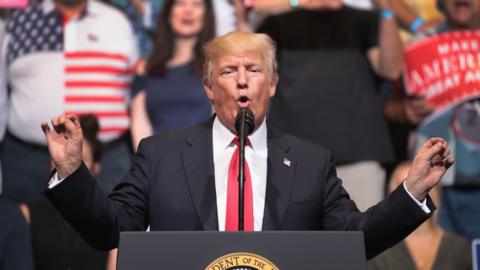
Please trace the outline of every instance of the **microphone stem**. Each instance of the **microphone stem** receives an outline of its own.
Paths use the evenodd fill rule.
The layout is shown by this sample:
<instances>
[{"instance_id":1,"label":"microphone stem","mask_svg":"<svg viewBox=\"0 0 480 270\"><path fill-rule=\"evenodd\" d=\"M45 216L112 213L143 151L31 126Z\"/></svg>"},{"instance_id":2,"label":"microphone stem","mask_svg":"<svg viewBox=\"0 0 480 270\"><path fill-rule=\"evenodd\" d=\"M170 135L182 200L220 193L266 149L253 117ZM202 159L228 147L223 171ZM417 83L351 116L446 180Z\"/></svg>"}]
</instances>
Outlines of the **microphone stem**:
<instances>
[{"instance_id":1,"label":"microphone stem","mask_svg":"<svg viewBox=\"0 0 480 270\"><path fill-rule=\"evenodd\" d=\"M239 205L238 214L239 214L238 219L239 224L238 225L238 231L244 231L244 199L245 177L245 157L246 125L246 111L242 107L241 114L241 121L239 139L239 173L238 177L239 187L239 192L238 196L239 202L238 207Z\"/></svg>"}]
</instances>

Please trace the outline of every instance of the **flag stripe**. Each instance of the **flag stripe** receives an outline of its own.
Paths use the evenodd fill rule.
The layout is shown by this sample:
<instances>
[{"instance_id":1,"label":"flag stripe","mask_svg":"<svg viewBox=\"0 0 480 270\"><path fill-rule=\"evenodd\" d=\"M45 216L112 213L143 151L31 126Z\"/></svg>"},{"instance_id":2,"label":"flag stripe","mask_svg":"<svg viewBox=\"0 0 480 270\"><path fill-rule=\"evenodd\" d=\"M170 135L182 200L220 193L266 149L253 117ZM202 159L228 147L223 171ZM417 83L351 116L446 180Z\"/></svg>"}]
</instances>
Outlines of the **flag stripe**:
<instances>
[{"instance_id":1,"label":"flag stripe","mask_svg":"<svg viewBox=\"0 0 480 270\"><path fill-rule=\"evenodd\" d=\"M65 55L66 58L100 58L118 60L126 62L128 62L128 57L122 54L115 54L102 52L92 51L82 51L80 52L66 52Z\"/></svg>"},{"instance_id":2,"label":"flag stripe","mask_svg":"<svg viewBox=\"0 0 480 270\"><path fill-rule=\"evenodd\" d=\"M129 86L129 84L123 83L114 82L100 81L66 81L65 83L65 87L68 88L91 88L95 87L104 88L113 88L121 90L123 90Z\"/></svg>"},{"instance_id":3,"label":"flag stripe","mask_svg":"<svg viewBox=\"0 0 480 270\"><path fill-rule=\"evenodd\" d=\"M98 118L100 125L100 130L99 137L104 141L108 141L115 138L129 130L129 115L127 109L127 92L130 86L131 78L134 73L131 66L130 60L126 55L119 53L112 53L101 51L92 51L68 52L64 53L65 64L64 71L66 76L64 85L66 89L65 96L66 105L66 112L80 115L92 113Z\"/></svg>"},{"instance_id":4,"label":"flag stripe","mask_svg":"<svg viewBox=\"0 0 480 270\"><path fill-rule=\"evenodd\" d=\"M124 69L132 69L133 67L126 62L113 59L97 58L64 58L65 60L65 66L76 66L80 67L101 66L106 66Z\"/></svg>"},{"instance_id":5,"label":"flag stripe","mask_svg":"<svg viewBox=\"0 0 480 270\"><path fill-rule=\"evenodd\" d=\"M132 71L128 69L124 69L115 67L107 66L68 66L65 68L65 72L70 73L105 73L119 75L127 75L132 73Z\"/></svg>"},{"instance_id":6,"label":"flag stripe","mask_svg":"<svg viewBox=\"0 0 480 270\"><path fill-rule=\"evenodd\" d=\"M128 130L128 127L123 127L119 126L117 127L105 127L100 129L100 132L104 132L104 133L108 132L112 132L119 133L124 132Z\"/></svg>"},{"instance_id":7,"label":"flag stripe","mask_svg":"<svg viewBox=\"0 0 480 270\"><path fill-rule=\"evenodd\" d=\"M99 118L105 118L124 117L128 117L128 113L123 111L124 112L112 111L107 111L89 112L71 111L67 111L66 114L80 115L93 114L97 116Z\"/></svg>"}]
</instances>

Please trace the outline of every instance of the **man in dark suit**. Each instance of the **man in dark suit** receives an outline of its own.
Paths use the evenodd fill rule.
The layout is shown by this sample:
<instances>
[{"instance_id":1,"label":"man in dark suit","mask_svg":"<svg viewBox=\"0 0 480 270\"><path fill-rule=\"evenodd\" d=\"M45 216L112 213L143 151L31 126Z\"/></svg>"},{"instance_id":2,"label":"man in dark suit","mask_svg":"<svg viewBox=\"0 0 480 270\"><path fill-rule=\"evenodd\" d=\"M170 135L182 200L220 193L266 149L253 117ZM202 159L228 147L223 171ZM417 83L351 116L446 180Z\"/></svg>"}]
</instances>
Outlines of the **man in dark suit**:
<instances>
[{"instance_id":1,"label":"man in dark suit","mask_svg":"<svg viewBox=\"0 0 480 270\"><path fill-rule=\"evenodd\" d=\"M215 108L217 114L205 124L144 139L140 144L131 168L123 180L108 197L101 194L94 179L81 161L82 132L75 116L61 115L52 119L53 130L46 123L42 123L56 171L46 193L66 219L80 232L91 245L101 249L110 249L117 246L120 231L145 230L149 225L151 230L227 230L228 218L227 182L230 158L236 147L232 142L235 137L235 119L240 107L249 107L255 114L255 130L249 137L250 142L246 149L246 159L250 169L253 203L252 230L363 230L365 237L368 258L372 257L401 240L432 214L434 208L427 196L428 191L437 184L445 171L452 163L446 143L440 137L429 140L416 156L410 174L401 186L386 199L364 213L359 212L336 176L330 153L324 148L276 130L266 124L265 118L270 98L274 95L277 79L274 43L267 35L248 33L231 33L214 40L206 46L204 76L206 94Z\"/></svg>"}]
</instances>

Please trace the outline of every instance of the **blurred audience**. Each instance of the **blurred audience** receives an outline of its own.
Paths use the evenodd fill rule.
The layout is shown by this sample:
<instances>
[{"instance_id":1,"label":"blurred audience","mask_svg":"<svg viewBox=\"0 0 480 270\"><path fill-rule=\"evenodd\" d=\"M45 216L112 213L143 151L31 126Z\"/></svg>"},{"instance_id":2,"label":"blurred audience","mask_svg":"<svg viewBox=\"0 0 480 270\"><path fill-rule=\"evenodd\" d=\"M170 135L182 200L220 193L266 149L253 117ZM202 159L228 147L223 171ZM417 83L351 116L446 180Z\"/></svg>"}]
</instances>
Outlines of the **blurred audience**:
<instances>
[{"instance_id":1,"label":"blurred audience","mask_svg":"<svg viewBox=\"0 0 480 270\"><path fill-rule=\"evenodd\" d=\"M239 17L238 12L243 12L243 10L237 10L242 7L240 2L245 0L212 0L214 10L215 20L215 36L220 36L236 30L244 30L246 29L241 29L244 17Z\"/></svg>"},{"instance_id":2,"label":"blurred audience","mask_svg":"<svg viewBox=\"0 0 480 270\"><path fill-rule=\"evenodd\" d=\"M100 122L100 139L106 144L100 185L108 192L130 166L130 143L127 138L129 126L129 119L127 111L128 93L133 67L137 59L137 51L133 34L127 19L119 11L95 0L43 0L13 14L8 21L6 34L3 40L0 60L6 77L0 81L0 97L9 94L8 105L8 131L4 139L1 154L3 174L3 190L6 195L19 202L31 201L37 198L45 187L49 177L48 165L49 157L44 138L38 125L41 121L59 113L66 112L77 114L95 113Z\"/></svg>"},{"instance_id":3,"label":"blurred audience","mask_svg":"<svg viewBox=\"0 0 480 270\"><path fill-rule=\"evenodd\" d=\"M0 269L5 270L34 270L31 246L30 233L26 222L17 204L5 198L4 196L0 195Z\"/></svg>"},{"instance_id":4,"label":"blurred audience","mask_svg":"<svg viewBox=\"0 0 480 270\"><path fill-rule=\"evenodd\" d=\"M5 133L7 117L8 110L7 103L7 92L0 92L0 149L1 147L1 143L3 140ZM9 9L0 9L0 44L1 44L5 33L6 21L9 16L11 12ZM6 74L5 65L0 65L0 82L4 81ZM0 195L2 192L3 184L2 181L2 169L0 165ZM1 165L1 155L0 157L0 163Z\"/></svg>"},{"instance_id":5,"label":"blurred audience","mask_svg":"<svg viewBox=\"0 0 480 270\"><path fill-rule=\"evenodd\" d=\"M407 31L403 31L403 36L405 36L405 40L408 38L407 33L417 33L427 29L443 21L443 17L436 8L436 0L391 0L391 8L395 15L396 21ZM244 1L247 5L257 11L265 13L282 13L297 8L303 8L312 9L324 7L328 5L329 0L310 0L298 1L297 6L293 6L289 3L295 3L288 0L248 0ZM378 8L373 0L343 0L343 3L347 6L357 9L366 10L374 10Z\"/></svg>"},{"instance_id":6,"label":"blurred audience","mask_svg":"<svg viewBox=\"0 0 480 270\"><path fill-rule=\"evenodd\" d=\"M22 212L30 225L35 266L35 270L62 270L66 269L79 270L93 270L97 269L102 270L106 269L108 253L95 250L88 245L68 223L67 223L49 200L42 196L41 199L27 205L23 204L21 206ZM82 115L79 120L84 134L83 157L84 163L91 172L96 175L100 172L101 168L100 162L102 153L102 143L98 140L97 135L99 128L98 121L94 115Z\"/></svg>"},{"instance_id":7,"label":"blurred audience","mask_svg":"<svg viewBox=\"0 0 480 270\"><path fill-rule=\"evenodd\" d=\"M435 215L426 221L413 232L403 241L369 261L368 270L395 270L399 269L406 270L468 270L472 269L472 264L470 246L466 239L453 233L447 232L441 229L437 222L437 216ZM407 177L412 162L404 162L397 167L391 177L388 187L388 193L393 192ZM441 200L440 189L437 186L428 193L435 205L439 205Z\"/></svg>"},{"instance_id":8,"label":"blurred audience","mask_svg":"<svg viewBox=\"0 0 480 270\"><path fill-rule=\"evenodd\" d=\"M480 123L480 99L473 99L457 105L450 108L440 114L431 115L432 109L426 100L422 97L406 98L405 105L405 114L411 122L418 125L416 132L416 146L420 146L429 136L440 136L447 140L452 147L452 154L456 161L451 173L445 176L442 181L443 189L443 197L439 212L439 223L444 229L456 232L471 239L480 237ZM480 26L479 16L480 8L480 0L459 1L455 0L438 0L438 4L447 17L445 22L418 35L416 40L436 34L452 31L467 30L478 30Z\"/></svg>"},{"instance_id":9,"label":"blurred audience","mask_svg":"<svg viewBox=\"0 0 480 270\"><path fill-rule=\"evenodd\" d=\"M274 125L290 133L328 147L331 151L337 163L338 174L343 181L345 187L362 211L381 200L384 196L386 174L380 163L391 161L393 157L392 149L380 102L376 93L375 74L387 79L397 79L401 73L402 47L390 2L386 0L377 0L375 3L380 12L356 10L342 5L342 0L325 0L311 6L307 5L291 12L267 18L257 31L269 34L277 43L280 78L276 95L272 100L269 121ZM360 181L358 175L363 175Z\"/></svg>"},{"instance_id":10,"label":"blurred audience","mask_svg":"<svg viewBox=\"0 0 480 270\"><path fill-rule=\"evenodd\" d=\"M393 8L399 11L396 14L403 27L404 31L401 32L402 40L409 41L414 34L420 33L444 22L445 18L441 12L437 7L437 0L395 0L396 4Z\"/></svg>"},{"instance_id":11,"label":"blurred audience","mask_svg":"<svg viewBox=\"0 0 480 270\"><path fill-rule=\"evenodd\" d=\"M0 41L2 40L4 35L5 29L5 25L6 23L4 18L2 17L0 17Z\"/></svg>"},{"instance_id":12,"label":"blurred audience","mask_svg":"<svg viewBox=\"0 0 480 270\"><path fill-rule=\"evenodd\" d=\"M142 63L151 56L153 47L154 39L160 23L157 21L161 19L161 13L165 0L106 0L110 3L122 10L129 19L134 29L136 35L140 53L142 59ZM246 30L249 23L247 18L241 17L239 21L238 17L246 12L242 6L243 0L211 0L213 9L216 37L237 30ZM176 0L180 3L183 3L183 0Z\"/></svg>"},{"instance_id":13,"label":"blurred audience","mask_svg":"<svg viewBox=\"0 0 480 270\"><path fill-rule=\"evenodd\" d=\"M0 92L0 142L2 142L5 134L8 107L7 109L7 93L5 90L4 92ZM0 45L3 38L5 29L5 20L3 12L0 15ZM6 71L4 65L0 65L0 82L5 80ZM2 179L2 170L0 165L0 193L1 195L2 193L2 186L3 188ZM1 165L1 155L0 157L0 163ZM1 143L0 146L1 148Z\"/></svg>"},{"instance_id":14,"label":"blurred audience","mask_svg":"<svg viewBox=\"0 0 480 270\"><path fill-rule=\"evenodd\" d=\"M436 7L436 0L392 0L391 2L392 8L400 25L404 27L408 32L415 33L425 30L443 21L443 17ZM375 8L375 6L372 0L342 0L346 5L357 8L371 10Z\"/></svg>"},{"instance_id":15,"label":"blurred audience","mask_svg":"<svg viewBox=\"0 0 480 270\"><path fill-rule=\"evenodd\" d=\"M337 161L338 175L361 211L383 199L386 174L382 164L392 162L393 154L377 88L379 79L394 80L399 78L403 50L396 23L418 40L435 34L459 30L477 30L480 25L480 0L311 0L299 1L277 0L107 0L127 15L95 0L43 0L17 12L7 21L0 19L0 160L0 191L18 202L29 202L20 207L0 196L0 269L34 269L70 269L115 269L116 250L109 254L95 251L89 247L41 194L49 177L49 156L39 124L43 119L66 112L82 115L81 124L85 133L84 162L95 175L99 173L100 187L109 192L130 166L129 128L134 149L143 137L200 123L211 115L212 108L204 92L202 79L203 45L212 38L235 30L250 31L262 14L270 14L257 30L269 34L277 43L280 78L277 93L271 104L269 122L287 132L328 147ZM441 206L437 217L428 220L401 243L383 253L369 263L369 270L410 269L471 269L468 241L449 230L471 238L480 238L480 112L480 98L464 102L439 115L431 116L432 109L423 97L408 97L396 91L383 110L390 119L416 127L416 146L431 136L441 136L451 143L455 160L454 175L447 175L443 182L442 201L438 190L433 190L430 197ZM404 162L394 171L388 189L392 190L402 182L411 163ZM135 79L129 118L128 109L130 83L134 70L140 73ZM0 11L0 18L5 18L11 11ZM411 38L403 32L404 39Z\"/></svg>"},{"instance_id":16,"label":"blurred audience","mask_svg":"<svg viewBox=\"0 0 480 270\"><path fill-rule=\"evenodd\" d=\"M212 5L210 0L165 0L164 6L155 39L153 52L147 63L146 75L137 78L135 85L137 91L132 100L131 109L132 125L131 130L134 147L135 149L141 139L151 135L177 128L186 127L205 121L212 114L212 108L203 90L202 71L204 58L202 49L205 42L214 37L214 21Z\"/></svg>"},{"instance_id":17,"label":"blurred audience","mask_svg":"<svg viewBox=\"0 0 480 270\"><path fill-rule=\"evenodd\" d=\"M157 29L156 26L157 18L159 17L164 0L106 0L111 4L119 8L127 17L130 21L134 30L139 50L139 54L142 59L146 59L150 54L152 47L152 38Z\"/></svg>"}]
</instances>

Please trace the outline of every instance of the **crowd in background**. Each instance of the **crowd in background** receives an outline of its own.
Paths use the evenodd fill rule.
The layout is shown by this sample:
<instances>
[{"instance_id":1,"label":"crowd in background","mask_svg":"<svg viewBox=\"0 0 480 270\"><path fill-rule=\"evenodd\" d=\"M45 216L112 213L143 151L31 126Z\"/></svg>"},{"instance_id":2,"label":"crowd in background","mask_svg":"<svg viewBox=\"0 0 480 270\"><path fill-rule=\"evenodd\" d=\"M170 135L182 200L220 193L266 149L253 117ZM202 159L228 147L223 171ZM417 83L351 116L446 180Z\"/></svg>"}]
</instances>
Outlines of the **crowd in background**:
<instances>
[{"instance_id":1,"label":"crowd in background","mask_svg":"<svg viewBox=\"0 0 480 270\"><path fill-rule=\"evenodd\" d=\"M83 160L97 177L104 192L110 192L130 166L130 160L142 138L201 123L215 113L203 90L203 45L216 36L233 31L254 31L269 34L276 41L279 77L276 95L272 101L267 121L286 132L325 146L331 150L344 186L362 211L379 202L404 179L409 157L428 136L442 136L453 146L456 163L452 175L432 195L439 209L437 214L401 243L372 260L368 267L372 269L471 269L470 240L480 237L480 115L480 101L475 99L456 105L440 116L432 116L433 109L423 97L407 96L402 81L402 64L404 49L408 44L439 33L460 30L477 30L480 26L480 0L250 0L33 0L26 9L0 9L0 190L0 269L115 269L115 252L99 253L88 247L42 195L47 186L52 168L40 122L64 112L81 116L86 142ZM451 125L455 121L469 124L460 132Z\"/></svg>"}]
</instances>

